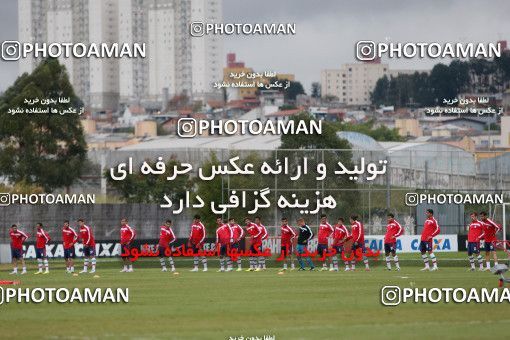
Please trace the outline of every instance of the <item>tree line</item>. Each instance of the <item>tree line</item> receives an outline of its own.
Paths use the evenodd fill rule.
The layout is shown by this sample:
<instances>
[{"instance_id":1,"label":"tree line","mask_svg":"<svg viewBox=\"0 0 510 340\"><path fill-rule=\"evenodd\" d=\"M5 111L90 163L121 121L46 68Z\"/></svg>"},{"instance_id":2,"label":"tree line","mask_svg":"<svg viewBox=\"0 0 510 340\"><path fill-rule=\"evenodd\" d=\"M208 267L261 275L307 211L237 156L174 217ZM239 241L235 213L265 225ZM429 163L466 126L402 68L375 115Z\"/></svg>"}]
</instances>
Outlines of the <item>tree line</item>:
<instances>
[{"instance_id":1,"label":"tree line","mask_svg":"<svg viewBox=\"0 0 510 340\"><path fill-rule=\"evenodd\" d=\"M500 57L493 60L479 59L473 59L465 61L455 60L448 65L442 64L436 64L429 73L425 72L416 72L412 74L401 74L395 77L386 75L379 79L371 95L371 101L374 106L387 105L392 105L396 107L419 107L440 105L444 97L450 99L456 97L461 93L477 93L490 94L499 93L510 87L510 53L505 53Z\"/></svg>"}]
</instances>

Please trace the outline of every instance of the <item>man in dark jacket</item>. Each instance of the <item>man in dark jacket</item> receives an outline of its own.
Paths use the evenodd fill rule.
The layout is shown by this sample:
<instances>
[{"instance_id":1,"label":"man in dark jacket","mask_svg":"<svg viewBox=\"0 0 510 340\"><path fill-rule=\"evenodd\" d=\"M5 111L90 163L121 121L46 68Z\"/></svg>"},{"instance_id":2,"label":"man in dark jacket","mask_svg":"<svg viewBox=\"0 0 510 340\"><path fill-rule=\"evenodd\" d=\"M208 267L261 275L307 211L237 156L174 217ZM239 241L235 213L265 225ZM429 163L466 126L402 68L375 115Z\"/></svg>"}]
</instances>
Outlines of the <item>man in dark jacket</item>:
<instances>
[{"instance_id":1,"label":"man in dark jacket","mask_svg":"<svg viewBox=\"0 0 510 340\"><path fill-rule=\"evenodd\" d=\"M297 222L299 229L299 234L297 242L297 251L298 255L297 256L300 266L299 270L305 270L305 265L303 259L304 257L309 267L310 265L310 270L314 270L314 265L312 259L308 255L308 248L307 250L308 243L313 237L314 235L312 231L309 226L305 223L304 218L300 217Z\"/></svg>"}]
</instances>

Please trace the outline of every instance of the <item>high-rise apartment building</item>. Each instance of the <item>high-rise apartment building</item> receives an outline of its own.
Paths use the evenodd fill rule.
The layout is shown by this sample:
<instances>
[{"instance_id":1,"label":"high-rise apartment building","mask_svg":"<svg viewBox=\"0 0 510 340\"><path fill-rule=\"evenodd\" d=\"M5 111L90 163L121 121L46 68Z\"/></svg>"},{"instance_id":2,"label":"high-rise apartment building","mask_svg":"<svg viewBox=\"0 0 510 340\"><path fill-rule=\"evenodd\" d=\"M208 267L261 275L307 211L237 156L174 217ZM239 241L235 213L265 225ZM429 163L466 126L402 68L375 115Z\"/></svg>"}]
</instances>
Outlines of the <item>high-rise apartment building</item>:
<instances>
[{"instance_id":1,"label":"high-rise apartment building","mask_svg":"<svg viewBox=\"0 0 510 340\"><path fill-rule=\"evenodd\" d=\"M222 39L216 36L192 37L189 31L189 26L192 21L209 22L220 22L222 18L222 4L221 0L55 0L18 0L19 32L19 40L24 42L41 43L61 42L146 44L146 58L68 58L60 57L60 61L65 65L76 92L89 108L95 111L102 110L115 110L122 104L138 103L150 107L165 106L164 102L169 96L185 93L195 99L203 99L215 92L212 83L222 80ZM20 74L34 69L38 61L33 58L26 58L19 61Z\"/></svg>"},{"instance_id":2,"label":"high-rise apartment building","mask_svg":"<svg viewBox=\"0 0 510 340\"><path fill-rule=\"evenodd\" d=\"M223 53L221 40L220 36L212 35L208 35L201 37L194 37L191 41L192 88L195 96L202 98L207 96L212 90L212 84L223 79ZM196 22L213 23L222 21L222 2L219 0L191 0L191 22Z\"/></svg>"}]
</instances>

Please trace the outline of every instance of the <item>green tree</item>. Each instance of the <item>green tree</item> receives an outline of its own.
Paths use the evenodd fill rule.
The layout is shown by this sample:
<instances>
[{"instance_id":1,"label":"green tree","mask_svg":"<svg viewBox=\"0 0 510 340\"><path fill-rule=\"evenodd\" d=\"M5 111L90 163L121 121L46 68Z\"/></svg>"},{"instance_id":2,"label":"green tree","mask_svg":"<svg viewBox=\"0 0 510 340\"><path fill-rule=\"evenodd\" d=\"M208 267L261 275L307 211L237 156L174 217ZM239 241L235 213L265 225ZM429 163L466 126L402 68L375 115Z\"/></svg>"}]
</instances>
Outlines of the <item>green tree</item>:
<instances>
[{"instance_id":1,"label":"green tree","mask_svg":"<svg viewBox=\"0 0 510 340\"><path fill-rule=\"evenodd\" d=\"M19 77L11 87L7 89L0 99L0 175L4 176L12 183L24 182L28 185L36 185L42 187L47 192L57 188L70 186L80 175L82 166L86 158L86 143L78 114L67 114L63 115L51 113L19 114L10 115L9 110L19 108L23 110L33 108L46 109L41 103L32 105L26 102L27 100L69 98L71 103L62 103L58 102L50 107L59 111L72 107L79 108L83 105L81 101L75 94L64 66L60 65L57 59L46 59L30 74L26 73Z\"/></svg>"},{"instance_id":2,"label":"green tree","mask_svg":"<svg viewBox=\"0 0 510 340\"><path fill-rule=\"evenodd\" d=\"M311 97L316 98L320 98L321 96L321 84L318 82L313 82L311 86L312 86Z\"/></svg>"},{"instance_id":3,"label":"green tree","mask_svg":"<svg viewBox=\"0 0 510 340\"><path fill-rule=\"evenodd\" d=\"M347 141L337 136L337 129L334 124L322 121L322 134L307 134L285 135L281 137L282 145L271 158L272 163L276 159L283 160L286 156L289 161L289 167L296 176L298 166L302 166L305 156L308 163L308 175L302 175L298 180L292 181L289 176L277 176L272 178L278 183L278 189L285 189L277 194L283 194L287 199L291 199L290 194L294 193L300 201L307 199L314 203L317 197L315 192L319 191L322 196L332 195L338 204L334 212L336 217L343 215L357 206L358 202L357 184L343 175L337 175L333 172L338 169L338 161L348 168L353 166L353 156L350 145ZM307 113L302 113L291 118L296 122L301 121L308 125L313 118ZM327 176L322 180L316 180L320 174L317 170L318 163L326 164ZM295 218L301 212L295 209L279 212L290 218ZM323 213L334 213L331 211L323 211Z\"/></svg>"},{"instance_id":4,"label":"green tree","mask_svg":"<svg viewBox=\"0 0 510 340\"><path fill-rule=\"evenodd\" d=\"M304 88L300 82L294 81L290 81L290 87L284 90L285 99L293 101L296 100L297 95L302 94L306 94Z\"/></svg>"},{"instance_id":5,"label":"green tree","mask_svg":"<svg viewBox=\"0 0 510 340\"><path fill-rule=\"evenodd\" d=\"M488 61L472 61L468 62L455 60L448 65L440 64L436 64L429 74L422 72L416 72L413 74L401 74L395 77L382 76L377 82L371 94L371 101L374 106L387 105L392 105L397 107L412 106L433 106L441 103L443 98L454 98L460 93L470 90L471 86L475 80L482 79L488 79L485 75L494 73L492 63Z\"/></svg>"},{"instance_id":6,"label":"green tree","mask_svg":"<svg viewBox=\"0 0 510 340\"><path fill-rule=\"evenodd\" d=\"M370 95L372 104L376 106L385 105L389 104L388 101L388 97L389 85L390 81L386 75L384 75L384 76L378 79L375 86L374 90L372 91Z\"/></svg>"},{"instance_id":7,"label":"green tree","mask_svg":"<svg viewBox=\"0 0 510 340\"><path fill-rule=\"evenodd\" d=\"M372 120L362 123L355 124L349 123L336 123L336 128L340 131L350 131L362 133L369 136L373 138L377 141L387 142L388 141L403 141L404 139L399 134L397 128L391 129L384 125L382 125L376 128L375 125L376 120Z\"/></svg>"},{"instance_id":8,"label":"green tree","mask_svg":"<svg viewBox=\"0 0 510 340\"><path fill-rule=\"evenodd\" d=\"M228 159L222 163L215 153L212 153L210 159L205 163L201 167L204 174L210 174L214 167L226 164L229 159L239 155L241 159L236 163L242 168L248 163L253 164L253 168L255 172L253 175L234 175L216 176L211 180L205 181L197 177L194 180L195 193L204 201L205 206L195 211L202 217L205 227L215 226L216 215L211 208L211 202L215 202L216 206L228 202L229 196L234 190L238 196L243 189L247 192L246 199L246 205L250 209L239 208L230 209L222 216L225 220L228 217L234 217L238 223L242 224L247 211L254 207L255 199L253 193L253 189L260 190L271 185L271 178L263 175L258 170L261 166L263 160L256 152L252 152L247 155L242 156L235 152L228 154ZM268 211L260 211L256 213L263 217L267 217ZM207 228L211 231L214 229Z\"/></svg>"},{"instance_id":9,"label":"green tree","mask_svg":"<svg viewBox=\"0 0 510 340\"><path fill-rule=\"evenodd\" d=\"M289 82L289 87L285 89L283 87L281 88L277 88L279 91L284 93L285 100L289 100L294 101L299 94L306 94L304 88L300 82L296 81L288 81L290 80L284 79L270 78L269 83L272 84L277 82L282 84L285 85L287 81Z\"/></svg>"},{"instance_id":10,"label":"green tree","mask_svg":"<svg viewBox=\"0 0 510 340\"><path fill-rule=\"evenodd\" d=\"M165 202L163 198L165 195L175 202L186 197L186 192L192 188L192 183L188 175L180 175L171 181L167 180L168 172L160 175L145 175L139 172L127 175L125 179L120 181L114 180L111 176L110 170L104 174L111 187L118 191L122 198L129 203L156 203L160 204ZM172 159L166 163L166 169L172 169L181 163L176 160ZM148 163L154 169L156 163Z\"/></svg>"},{"instance_id":11,"label":"green tree","mask_svg":"<svg viewBox=\"0 0 510 340\"><path fill-rule=\"evenodd\" d=\"M497 67L497 72L500 84L501 84L501 90L503 90L509 87L510 87L510 53L506 52L508 53L503 53L501 57L497 58L495 58L495 62Z\"/></svg>"}]
</instances>

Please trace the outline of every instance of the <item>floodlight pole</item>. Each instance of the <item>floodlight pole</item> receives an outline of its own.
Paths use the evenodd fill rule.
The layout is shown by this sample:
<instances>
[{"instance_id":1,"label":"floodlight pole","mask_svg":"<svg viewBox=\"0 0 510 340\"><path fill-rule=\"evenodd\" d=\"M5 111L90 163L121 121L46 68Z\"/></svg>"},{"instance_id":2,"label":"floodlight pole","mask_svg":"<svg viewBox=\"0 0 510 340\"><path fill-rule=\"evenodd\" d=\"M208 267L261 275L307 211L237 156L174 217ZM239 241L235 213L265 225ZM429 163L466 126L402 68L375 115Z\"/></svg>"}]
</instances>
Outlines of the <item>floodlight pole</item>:
<instances>
[{"instance_id":1,"label":"floodlight pole","mask_svg":"<svg viewBox=\"0 0 510 340\"><path fill-rule=\"evenodd\" d=\"M507 221L506 214L506 205L509 203L503 203L502 207L503 219L503 246L505 250L507 249L506 240L506 219Z\"/></svg>"}]
</instances>

